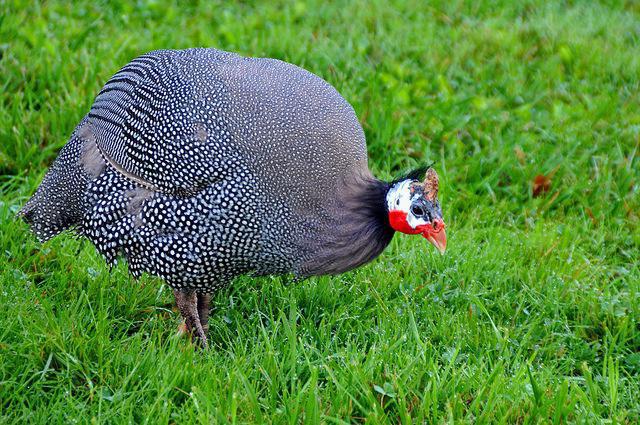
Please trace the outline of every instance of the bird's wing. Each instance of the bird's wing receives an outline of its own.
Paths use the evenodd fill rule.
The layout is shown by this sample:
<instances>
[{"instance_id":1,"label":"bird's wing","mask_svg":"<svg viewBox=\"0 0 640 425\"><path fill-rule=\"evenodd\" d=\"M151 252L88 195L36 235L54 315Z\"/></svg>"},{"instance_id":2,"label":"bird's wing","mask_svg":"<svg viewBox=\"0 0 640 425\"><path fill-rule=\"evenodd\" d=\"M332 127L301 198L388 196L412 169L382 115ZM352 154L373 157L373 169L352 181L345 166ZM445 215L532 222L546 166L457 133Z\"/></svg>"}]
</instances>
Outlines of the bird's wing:
<instances>
[{"instance_id":1,"label":"bird's wing","mask_svg":"<svg viewBox=\"0 0 640 425\"><path fill-rule=\"evenodd\" d=\"M180 195L192 194L223 177L226 168L224 146L230 145L224 141L230 136L219 113L224 106L223 85L213 77L195 80L189 77L190 70L185 70L180 61L180 51L156 51L136 58L114 75L105 85L96 98L88 115L87 127L105 161L118 172L137 183L158 192Z\"/></svg>"}]
</instances>

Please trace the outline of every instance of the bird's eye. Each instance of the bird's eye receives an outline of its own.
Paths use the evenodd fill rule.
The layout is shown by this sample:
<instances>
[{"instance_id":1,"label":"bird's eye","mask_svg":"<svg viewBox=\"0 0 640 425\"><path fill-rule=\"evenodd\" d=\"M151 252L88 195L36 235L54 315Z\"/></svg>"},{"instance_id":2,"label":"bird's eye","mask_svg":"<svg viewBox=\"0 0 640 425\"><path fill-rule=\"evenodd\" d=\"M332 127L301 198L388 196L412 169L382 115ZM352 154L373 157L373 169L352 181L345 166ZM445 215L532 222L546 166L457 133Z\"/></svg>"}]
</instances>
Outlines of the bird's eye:
<instances>
[{"instance_id":1,"label":"bird's eye","mask_svg":"<svg viewBox=\"0 0 640 425\"><path fill-rule=\"evenodd\" d=\"M413 215L418 217L424 215L424 211L423 208L417 205L413 205L411 208L411 211Z\"/></svg>"},{"instance_id":2,"label":"bird's eye","mask_svg":"<svg viewBox=\"0 0 640 425\"><path fill-rule=\"evenodd\" d=\"M396 201L396 205L399 205L400 204L400 200L398 198Z\"/></svg>"}]
</instances>

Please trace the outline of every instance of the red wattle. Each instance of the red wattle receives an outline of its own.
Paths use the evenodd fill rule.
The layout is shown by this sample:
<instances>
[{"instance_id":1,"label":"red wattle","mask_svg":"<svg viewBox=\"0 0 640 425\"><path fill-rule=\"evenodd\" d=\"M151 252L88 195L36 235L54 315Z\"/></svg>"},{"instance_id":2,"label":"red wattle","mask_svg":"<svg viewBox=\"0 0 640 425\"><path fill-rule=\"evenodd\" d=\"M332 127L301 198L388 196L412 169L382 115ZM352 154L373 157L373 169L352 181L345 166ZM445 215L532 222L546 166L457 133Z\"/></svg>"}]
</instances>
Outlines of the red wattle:
<instances>
[{"instance_id":1,"label":"red wattle","mask_svg":"<svg viewBox=\"0 0 640 425\"><path fill-rule=\"evenodd\" d=\"M391 210L388 214L390 224L393 229L399 232L407 234L418 234L423 232L423 229L420 229L421 225L417 228L413 228L408 224L407 219L407 213L399 210Z\"/></svg>"}]
</instances>

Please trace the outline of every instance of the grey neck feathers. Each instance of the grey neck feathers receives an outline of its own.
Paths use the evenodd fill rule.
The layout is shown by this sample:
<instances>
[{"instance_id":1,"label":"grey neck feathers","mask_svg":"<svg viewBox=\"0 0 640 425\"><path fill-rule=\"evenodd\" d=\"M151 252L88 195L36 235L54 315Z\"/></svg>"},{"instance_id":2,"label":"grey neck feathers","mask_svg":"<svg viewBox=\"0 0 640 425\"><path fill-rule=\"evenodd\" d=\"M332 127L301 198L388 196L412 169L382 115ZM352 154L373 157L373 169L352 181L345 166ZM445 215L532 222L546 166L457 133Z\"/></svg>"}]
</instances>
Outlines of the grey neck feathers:
<instances>
[{"instance_id":1,"label":"grey neck feathers","mask_svg":"<svg viewBox=\"0 0 640 425\"><path fill-rule=\"evenodd\" d=\"M311 254L309 259L302 263L299 269L299 274L303 276L337 274L353 269L371 261L381 254L390 242L395 232L389 225L386 203L386 196L389 188L388 184L374 178L370 173L361 176L353 177L341 185L338 198L330 211L329 225L317 232L317 239L308 242Z\"/></svg>"}]
</instances>

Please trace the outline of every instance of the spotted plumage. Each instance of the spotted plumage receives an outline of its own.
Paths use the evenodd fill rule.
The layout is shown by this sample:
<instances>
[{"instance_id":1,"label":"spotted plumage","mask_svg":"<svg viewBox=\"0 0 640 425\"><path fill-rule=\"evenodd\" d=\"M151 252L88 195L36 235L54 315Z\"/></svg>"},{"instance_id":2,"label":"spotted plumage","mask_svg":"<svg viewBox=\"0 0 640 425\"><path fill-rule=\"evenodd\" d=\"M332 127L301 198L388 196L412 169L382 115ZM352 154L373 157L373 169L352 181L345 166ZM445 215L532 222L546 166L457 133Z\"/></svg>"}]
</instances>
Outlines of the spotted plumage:
<instances>
[{"instance_id":1,"label":"spotted plumage","mask_svg":"<svg viewBox=\"0 0 640 425\"><path fill-rule=\"evenodd\" d=\"M178 305L189 327L205 339L197 323L207 324L199 299L228 284L238 275L251 273L257 275L293 273L298 276L342 273L374 259L388 245L396 229L390 219L387 197L390 185L374 178L368 170L365 137L353 109L334 88L319 77L293 65L273 59L247 58L213 49L157 50L136 58L114 75L104 86L21 214L42 241L70 228L90 239L109 264L125 257L133 276L146 272L163 278L175 291ZM426 223L424 217L411 223Z\"/></svg>"}]
</instances>

